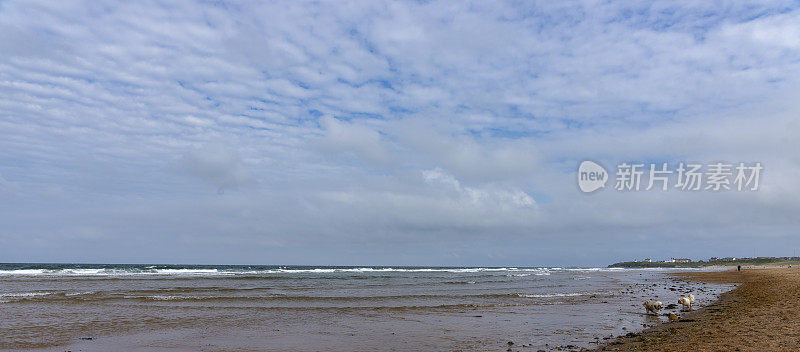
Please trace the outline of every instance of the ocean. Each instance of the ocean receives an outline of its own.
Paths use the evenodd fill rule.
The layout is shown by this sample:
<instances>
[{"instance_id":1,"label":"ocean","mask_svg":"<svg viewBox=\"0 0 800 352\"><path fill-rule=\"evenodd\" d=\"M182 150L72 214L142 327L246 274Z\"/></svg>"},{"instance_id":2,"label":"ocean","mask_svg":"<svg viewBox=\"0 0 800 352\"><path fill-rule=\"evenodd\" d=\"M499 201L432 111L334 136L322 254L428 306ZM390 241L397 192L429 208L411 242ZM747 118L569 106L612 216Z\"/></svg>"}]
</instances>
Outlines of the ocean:
<instances>
[{"instance_id":1,"label":"ocean","mask_svg":"<svg viewBox=\"0 0 800 352\"><path fill-rule=\"evenodd\" d=\"M593 348L610 336L624 335L667 320L665 316L645 316L642 302L647 299L675 303L682 294L693 293L700 308L734 286L688 283L667 275L680 269L402 267L188 265L0 264L0 350L62 350L221 351L236 350L269 351L505 351L510 347L540 350ZM678 311L677 307L661 312Z\"/></svg>"}]
</instances>

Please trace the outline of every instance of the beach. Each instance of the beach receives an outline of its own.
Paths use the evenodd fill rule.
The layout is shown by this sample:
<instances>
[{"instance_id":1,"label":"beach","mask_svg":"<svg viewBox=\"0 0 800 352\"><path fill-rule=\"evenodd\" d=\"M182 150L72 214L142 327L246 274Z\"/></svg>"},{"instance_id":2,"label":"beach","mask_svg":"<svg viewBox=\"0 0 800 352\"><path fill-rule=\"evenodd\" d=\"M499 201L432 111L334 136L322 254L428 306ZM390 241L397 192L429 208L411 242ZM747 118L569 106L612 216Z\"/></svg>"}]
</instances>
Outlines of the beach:
<instances>
[{"instance_id":1,"label":"beach","mask_svg":"<svg viewBox=\"0 0 800 352\"><path fill-rule=\"evenodd\" d=\"M1 292L0 351L100 351L118 349L137 351L376 351L434 350L439 351L688 351L795 351L800 349L800 308L800 269L784 267L708 268L704 271L694 270L518 268L315 267L201 267L111 266L91 268L66 266L46 269L13 268L0 271ZM665 307L658 315L647 315L641 305L644 300L661 300ZM683 311L676 299L691 292L698 298L692 311ZM680 321L668 322L667 312L680 314Z\"/></svg>"},{"instance_id":2,"label":"beach","mask_svg":"<svg viewBox=\"0 0 800 352\"><path fill-rule=\"evenodd\" d=\"M667 318L645 314L641 302L647 299L671 300L686 292L695 292L700 307L714 302L719 295L734 286L723 283L690 282L670 276L674 269L459 267L351 267L211 266L148 265L20 265L0 265L0 350L87 351L127 350L132 351L409 351L505 351L509 348L529 350L591 350L610 336L618 336L664 322Z\"/></svg>"},{"instance_id":3,"label":"beach","mask_svg":"<svg viewBox=\"0 0 800 352\"><path fill-rule=\"evenodd\" d=\"M721 295L720 299L712 305L682 316L680 321L659 325L632 336L623 337L599 348L599 351L748 351L800 351L800 309L797 304L800 300L800 269L784 267L746 267L740 272L733 269L724 271L680 273L673 274L688 281L711 283L740 284L737 288Z\"/></svg>"}]
</instances>

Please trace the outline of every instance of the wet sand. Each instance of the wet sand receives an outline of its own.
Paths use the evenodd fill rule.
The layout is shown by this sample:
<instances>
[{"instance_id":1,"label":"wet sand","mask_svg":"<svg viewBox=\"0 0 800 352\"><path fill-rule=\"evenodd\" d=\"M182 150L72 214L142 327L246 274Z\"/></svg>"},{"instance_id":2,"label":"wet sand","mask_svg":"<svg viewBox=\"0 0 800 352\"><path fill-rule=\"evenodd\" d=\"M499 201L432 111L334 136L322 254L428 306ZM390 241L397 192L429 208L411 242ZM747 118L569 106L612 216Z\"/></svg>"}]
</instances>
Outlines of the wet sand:
<instances>
[{"instance_id":1,"label":"wet sand","mask_svg":"<svg viewBox=\"0 0 800 352\"><path fill-rule=\"evenodd\" d=\"M136 267L80 268L67 265L56 268L25 269L21 274L9 273L0 278L0 350L85 351L306 351L505 351L509 348L533 351L563 348L575 350L593 349L604 337L621 335L665 322L667 318L644 314L641 302L646 299L670 300L678 295L694 291L700 307L715 301L721 292L731 290L731 286L687 281L670 276L669 271L659 270L528 268L464 268L444 269L306 268L292 269L270 268L221 268L222 272L207 268L166 268Z\"/></svg>"},{"instance_id":2,"label":"wet sand","mask_svg":"<svg viewBox=\"0 0 800 352\"><path fill-rule=\"evenodd\" d=\"M754 351L800 351L800 268L774 267L761 267L759 268L745 268L740 273L735 270L716 272L702 272L680 273L675 275L690 281L714 283L739 283L739 287L722 295L716 303L696 311L684 313L679 321L655 326L642 332L622 337L596 350L601 351Z\"/></svg>"}]
</instances>

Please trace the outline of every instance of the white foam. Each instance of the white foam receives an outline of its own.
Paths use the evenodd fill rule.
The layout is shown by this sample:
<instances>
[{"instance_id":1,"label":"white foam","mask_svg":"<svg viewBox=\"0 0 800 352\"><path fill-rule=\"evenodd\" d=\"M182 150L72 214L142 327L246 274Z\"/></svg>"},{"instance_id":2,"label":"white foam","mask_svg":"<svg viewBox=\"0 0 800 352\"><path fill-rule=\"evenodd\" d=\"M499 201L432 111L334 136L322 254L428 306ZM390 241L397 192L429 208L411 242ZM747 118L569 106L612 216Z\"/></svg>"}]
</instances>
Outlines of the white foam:
<instances>
[{"instance_id":1,"label":"white foam","mask_svg":"<svg viewBox=\"0 0 800 352\"><path fill-rule=\"evenodd\" d=\"M149 300L168 301L185 300L198 299L203 297L197 296L189 296L167 295L148 295L144 296L138 295L127 295L122 298L129 299L144 299Z\"/></svg>"},{"instance_id":2,"label":"white foam","mask_svg":"<svg viewBox=\"0 0 800 352\"><path fill-rule=\"evenodd\" d=\"M0 276L126 276L130 275L199 276L257 275L284 274L334 274L341 273L360 274L383 273L461 273L465 274L474 273L506 273L510 275L522 277L531 275L545 276L560 272L587 272L610 271L645 270L649 269L605 268L562 268L558 267L546 268L523 268L511 267L489 268L485 267L469 268L416 268L368 267L346 268L280 268L256 270L251 270L235 268L228 269L182 268L167 268L159 269L155 265L145 267L93 268L38 269L0 270Z\"/></svg>"},{"instance_id":3,"label":"white foam","mask_svg":"<svg viewBox=\"0 0 800 352\"><path fill-rule=\"evenodd\" d=\"M0 270L0 276L5 275L34 275L46 273L44 269L20 269L18 270Z\"/></svg>"},{"instance_id":4,"label":"white foam","mask_svg":"<svg viewBox=\"0 0 800 352\"><path fill-rule=\"evenodd\" d=\"M193 275L214 274L226 274L225 272L221 272L216 269L157 269L153 271L157 274L166 275Z\"/></svg>"},{"instance_id":5,"label":"white foam","mask_svg":"<svg viewBox=\"0 0 800 352\"><path fill-rule=\"evenodd\" d=\"M547 298L566 297L570 297L586 295L590 294L588 293L554 293L552 294L522 294L518 295L521 297L532 298Z\"/></svg>"},{"instance_id":6,"label":"white foam","mask_svg":"<svg viewBox=\"0 0 800 352\"><path fill-rule=\"evenodd\" d=\"M5 298L22 298L40 296L50 295L54 293L50 292L22 292L20 293L0 293L0 297Z\"/></svg>"},{"instance_id":7,"label":"white foam","mask_svg":"<svg viewBox=\"0 0 800 352\"><path fill-rule=\"evenodd\" d=\"M72 296L89 295L97 293L94 291L86 291L84 292L76 292L66 293L65 296Z\"/></svg>"}]
</instances>

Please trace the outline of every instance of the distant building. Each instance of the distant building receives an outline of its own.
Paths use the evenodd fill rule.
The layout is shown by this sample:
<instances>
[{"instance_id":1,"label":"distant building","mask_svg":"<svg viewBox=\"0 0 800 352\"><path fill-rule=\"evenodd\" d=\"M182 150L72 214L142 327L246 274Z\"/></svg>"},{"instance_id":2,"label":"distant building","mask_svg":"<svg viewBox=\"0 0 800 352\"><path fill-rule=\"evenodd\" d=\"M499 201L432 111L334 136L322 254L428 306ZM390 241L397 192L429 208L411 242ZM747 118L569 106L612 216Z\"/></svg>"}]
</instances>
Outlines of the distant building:
<instances>
[{"instance_id":1,"label":"distant building","mask_svg":"<svg viewBox=\"0 0 800 352\"><path fill-rule=\"evenodd\" d=\"M720 259L717 257L712 257L708 259L710 260L708 261L716 261Z\"/></svg>"},{"instance_id":2,"label":"distant building","mask_svg":"<svg viewBox=\"0 0 800 352\"><path fill-rule=\"evenodd\" d=\"M671 262L678 263L691 263L692 261L691 259L685 258L673 258L672 257Z\"/></svg>"},{"instance_id":3,"label":"distant building","mask_svg":"<svg viewBox=\"0 0 800 352\"><path fill-rule=\"evenodd\" d=\"M726 258L722 258L721 260L726 261L734 261L738 259L735 257L724 257Z\"/></svg>"},{"instance_id":4,"label":"distant building","mask_svg":"<svg viewBox=\"0 0 800 352\"><path fill-rule=\"evenodd\" d=\"M649 258L647 258L642 261L644 262L651 262L653 261Z\"/></svg>"}]
</instances>

